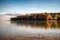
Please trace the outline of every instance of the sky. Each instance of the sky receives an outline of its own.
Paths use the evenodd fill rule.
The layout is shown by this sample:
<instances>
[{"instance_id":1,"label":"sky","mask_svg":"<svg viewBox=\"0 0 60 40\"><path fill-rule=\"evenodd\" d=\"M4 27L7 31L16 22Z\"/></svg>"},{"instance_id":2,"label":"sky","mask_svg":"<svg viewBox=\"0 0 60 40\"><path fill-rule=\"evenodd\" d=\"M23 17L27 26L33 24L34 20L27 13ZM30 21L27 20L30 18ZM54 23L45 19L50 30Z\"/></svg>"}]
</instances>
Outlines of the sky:
<instances>
[{"instance_id":1,"label":"sky","mask_svg":"<svg viewBox=\"0 0 60 40\"><path fill-rule=\"evenodd\" d=\"M9 13L14 14L18 14L18 13L22 14L29 13L34 13L47 12L60 12L60 0L0 0L0 14L8 13L9 15Z\"/></svg>"}]
</instances>

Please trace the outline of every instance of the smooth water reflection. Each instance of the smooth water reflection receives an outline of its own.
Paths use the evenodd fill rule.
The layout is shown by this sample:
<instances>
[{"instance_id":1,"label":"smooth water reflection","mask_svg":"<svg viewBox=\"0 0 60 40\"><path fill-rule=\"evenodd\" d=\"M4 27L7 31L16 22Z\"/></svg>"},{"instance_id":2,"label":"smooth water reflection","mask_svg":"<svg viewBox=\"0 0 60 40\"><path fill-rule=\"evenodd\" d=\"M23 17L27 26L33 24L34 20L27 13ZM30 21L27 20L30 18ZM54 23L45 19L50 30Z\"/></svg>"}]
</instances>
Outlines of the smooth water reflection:
<instances>
[{"instance_id":1,"label":"smooth water reflection","mask_svg":"<svg viewBox=\"0 0 60 40\"><path fill-rule=\"evenodd\" d=\"M1 18L0 21L0 34L3 35L14 35L15 37L15 35L28 36L34 36L45 35L56 36L60 36L60 21L53 20L47 21L8 21L3 18L0 17Z\"/></svg>"},{"instance_id":2,"label":"smooth water reflection","mask_svg":"<svg viewBox=\"0 0 60 40\"><path fill-rule=\"evenodd\" d=\"M50 21L11 21L11 25L12 24L23 26L28 27L29 26L33 28L34 27L39 28L37 27L44 28L56 28L60 29L60 21L52 20L48 20Z\"/></svg>"}]
</instances>

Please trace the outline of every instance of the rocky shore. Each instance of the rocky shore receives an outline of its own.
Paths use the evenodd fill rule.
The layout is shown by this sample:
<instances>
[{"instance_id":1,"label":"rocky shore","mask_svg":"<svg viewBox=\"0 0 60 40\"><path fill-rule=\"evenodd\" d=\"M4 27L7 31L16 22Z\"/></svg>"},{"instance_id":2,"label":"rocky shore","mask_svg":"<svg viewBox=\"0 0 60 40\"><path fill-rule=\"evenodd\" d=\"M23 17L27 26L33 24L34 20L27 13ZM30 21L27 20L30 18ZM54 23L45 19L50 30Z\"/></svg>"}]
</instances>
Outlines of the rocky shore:
<instances>
[{"instance_id":1,"label":"rocky shore","mask_svg":"<svg viewBox=\"0 0 60 40\"><path fill-rule=\"evenodd\" d=\"M56 37L58 36L54 37L45 36L37 37L29 37L17 36L13 37L5 36L3 37L1 37L0 40L60 40L60 37Z\"/></svg>"}]
</instances>

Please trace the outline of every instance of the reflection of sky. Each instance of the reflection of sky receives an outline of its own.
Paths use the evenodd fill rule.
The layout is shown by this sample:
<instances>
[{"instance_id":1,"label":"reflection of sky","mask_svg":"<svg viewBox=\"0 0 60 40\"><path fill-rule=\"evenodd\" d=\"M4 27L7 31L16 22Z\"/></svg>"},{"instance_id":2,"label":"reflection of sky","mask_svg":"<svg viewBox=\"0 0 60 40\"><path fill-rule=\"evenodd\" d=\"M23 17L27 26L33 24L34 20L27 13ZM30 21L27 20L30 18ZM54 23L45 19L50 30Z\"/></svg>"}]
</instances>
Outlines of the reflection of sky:
<instances>
[{"instance_id":1,"label":"reflection of sky","mask_svg":"<svg viewBox=\"0 0 60 40\"><path fill-rule=\"evenodd\" d=\"M60 10L60 0L0 0L0 12L2 12L15 13L15 12L18 13L25 13L38 12L59 12Z\"/></svg>"},{"instance_id":2,"label":"reflection of sky","mask_svg":"<svg viewBox=\"0 0 60 40\"><path fill-rule=\"evenodd\" d=\"M8 16L0 16L0 18L3 18L2 20L0 20L0 36L2 34L2 35L6 35L7 34L7 35L12 35L12 36L17 34L17 35L22 35L22 36L39 36L40 35L41 36L41 33L44 36L45 35L51 36L51 37L54 36L54 37L56 36L57 37L60 36L60 28L55 28L55 29L54 28L41 28L37 26L37 27L29 26L29 25L28 26L24 26L19 24L18 26L17 23L10 23L10 21L5 20L4 18L7 18ZM3 17L5 17L3 18ZM28 24L29 24L29 23Z\"/></svg>"}]
</instances>

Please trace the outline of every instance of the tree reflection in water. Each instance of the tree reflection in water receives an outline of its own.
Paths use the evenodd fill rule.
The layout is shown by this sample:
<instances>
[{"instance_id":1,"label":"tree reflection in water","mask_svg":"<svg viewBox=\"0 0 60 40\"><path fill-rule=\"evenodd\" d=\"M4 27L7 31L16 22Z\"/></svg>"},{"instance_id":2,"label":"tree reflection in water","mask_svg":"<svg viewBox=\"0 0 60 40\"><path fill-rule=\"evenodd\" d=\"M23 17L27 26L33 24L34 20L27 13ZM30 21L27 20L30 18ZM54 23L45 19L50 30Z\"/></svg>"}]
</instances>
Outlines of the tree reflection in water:
<instances>
[{"instance_id":1,"label":"tree reflection in water","mask_svg":"<svg viewBox=\"0 0 60 40\"><path fill-rule=\"evenodd\" d=\"M26 21L22 20L24 21L11 21L12 26L13 24L23 26L28 27L28 26L32 27L36 27L47 28L60 28L60 21L55 20L43 21Z\"/></svg>"}]
</instances>

